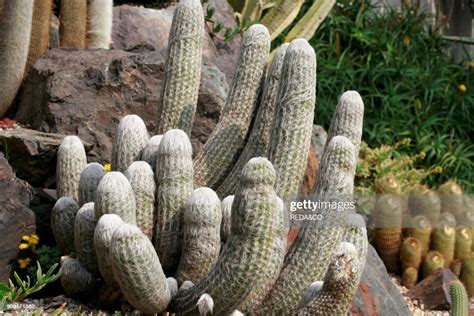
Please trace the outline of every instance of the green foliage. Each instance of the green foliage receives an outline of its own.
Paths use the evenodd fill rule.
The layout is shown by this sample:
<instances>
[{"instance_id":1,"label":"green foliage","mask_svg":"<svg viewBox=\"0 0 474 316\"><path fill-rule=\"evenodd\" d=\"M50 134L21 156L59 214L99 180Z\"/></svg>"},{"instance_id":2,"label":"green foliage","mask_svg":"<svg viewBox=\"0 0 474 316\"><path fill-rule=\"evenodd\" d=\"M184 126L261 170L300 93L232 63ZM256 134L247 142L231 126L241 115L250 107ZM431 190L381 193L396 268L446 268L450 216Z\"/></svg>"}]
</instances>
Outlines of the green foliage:
<instances>
[{"instance_id":1,"label":"green foliage","mask_svg":"<svg viewBox=\"0 0 474 316\"><path fill-rule=\"evenodd\" d=\"M27 276L26 281L22 280L18 274L14 272L15 283L10 279L8 284L0 282L0 305L10 302L20 301L24 299L29 295L33 293L37 292L44 288L46 285L55 281L60 277L61 273L60 268L57 273L53 273L58 265L57 263L50 267L46 274L43 274L41 266L39 262L37 262L36 275L36 282L32 282L29 276Z\"/></svg>"},{"instance_id":2,"label":"green foliage","mask_svg":"<svg viewBox=\"0 0 474 316\"><path fill-rule=\"evenodd\" d=\"M60 248L57 245L53 246L41 245L35 252L36 260L41 266L49 268L60 262L61 252ZM30 277L33 282L37 282L36 275L37 277L38 266L29 266L27 270Z\"/></svg>"},{"instance_id":3,"label":"green foliage","mask_svg":"<svg viewBox=\"0 0 474 316\"><path fill-rule=\"evenodd\" d=\"M437 31L427 29L425 22L427 16L414 9L404 9L401 13L390 11L385 15L379 15L366 1L356 0L349 6L346 0L341 0L310 42L318 54L317 111L315 121L328 127L334 106L341 92L351 89L358 89L365 101L364 139L370 147L378 147L383 144L392 144L409 137L413 142L397 150L401 153L425 152L425 158L414 161L414 166L429 170L434 167L442 167L443 173L430 173L426 182L432 186L453 178L469 192L474 192L474 126L471 121L474 110L474 71L462 64L456 64L444 54L445 43Z\"/></svg>"}]
</instances>

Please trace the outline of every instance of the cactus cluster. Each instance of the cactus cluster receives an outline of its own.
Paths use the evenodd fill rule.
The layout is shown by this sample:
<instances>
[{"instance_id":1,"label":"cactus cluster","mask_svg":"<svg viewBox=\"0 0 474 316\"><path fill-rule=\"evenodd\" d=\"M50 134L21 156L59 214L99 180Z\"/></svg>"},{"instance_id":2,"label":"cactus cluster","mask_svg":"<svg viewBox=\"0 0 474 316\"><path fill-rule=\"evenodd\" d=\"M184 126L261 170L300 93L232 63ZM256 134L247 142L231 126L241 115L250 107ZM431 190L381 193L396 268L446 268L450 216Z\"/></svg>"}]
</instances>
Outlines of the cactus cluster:
<instances>
[{"instance_id":1,"label":"cactus cluster","mask_svg":"<svg viewBox=\"0 0 474 316\"><path fill-rule=\"evenodd\" d=\"M214 314L219 315L265 315L269 313L311 313L315 309L325 310L333 303L341 313L347 310L363 271L367 249L367 232L359 216L339 211L325 208L318 211L324 220L303 226L294 244L287 250L289 203L295 198L302 178L309 146L316 91L316 60L314 51L306 40L298 39L279 49L269 69L265 72L269 51L269 33L263 25L254 25L245 33L237 72L221 120L200 154L192 161L192 149L188 134L190 107L196 96L181 96L172 91L165 92L168 118L181 117L184 121L171 119L164 122L159 135L150 138L144 122L137 115L126 115L119 123L112 148L112 172L105 173L101 165L94 163L87 165L82 144L75 138L65 138L58 160L58 184L65 196L56 203L52 221L56 237L64 252L62 283L67 295L90 293L100 286L103 295L116 291L141 313L175 312L180 315ZM322 158L316 198L337 202L351 202L356 164L362 128L363 104L358 92L348 91L342 95L332 122L331 138ZM204 18L196 0L179 2L171 31L169 58L201 58L197 35ZM324 279L321 291L300 307L300 301L309 285ZM176 62L168 60L167 80L174 88L185 83L177 81ZM196 79L194 67L178 70L190 72L184 77ZM224 183L226 189L219 192L229 196L221 201L217 193ZM264 99L258 99L262 87ZM190 44L195 51L186 51Z\"/></svg>"}]
</instances>

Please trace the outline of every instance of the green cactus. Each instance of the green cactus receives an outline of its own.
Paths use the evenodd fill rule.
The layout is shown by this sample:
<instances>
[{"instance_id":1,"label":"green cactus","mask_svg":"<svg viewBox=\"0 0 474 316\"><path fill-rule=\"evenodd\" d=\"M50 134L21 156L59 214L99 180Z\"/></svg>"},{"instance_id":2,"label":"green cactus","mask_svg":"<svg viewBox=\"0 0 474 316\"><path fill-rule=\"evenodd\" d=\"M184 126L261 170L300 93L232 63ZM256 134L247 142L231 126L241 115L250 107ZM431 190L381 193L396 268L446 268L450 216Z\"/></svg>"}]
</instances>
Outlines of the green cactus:
<instances>
[{"instance_id":1,"label":"green cactus","mask_svg":"<svg viewBox=\"0 0 474 316\"><path fill-rule=\"evenodd\" d=\"M448 212L443 212L440 214L439 225L437 226L444 227L442 226L452 227L456 227L457 223L457 221L454 215Z\"/></svg>"},{"instance_id":2,"label":"green cactus","mask_svg":"<svg viewBox=\"0 0 474 316\"><path fill-rule=\"evenodd\" d=\"M75 48L77 49L86 48L87 36L87 1L83 0L60 0L60 17L59 39L61 48Z\"/></svg>"},{"instance_id":3,"label":"green cactus","mask_svg":"<svg viewBox=\"0 0 474 316\"><path fill-rule=\"evenodd\" d=\"M109 49L112 42L111 36L112 34L113 6L113 0L90 0L88 3L88 14L87 37L87 47L94 49L96 48Z\"/></svg>"},{"instance_id":4,"label":"green cactus","mask_svg":"<svg viewBox=\"0 0 474 316\"><path fill-rule=\"evenodd\" d=\"M276 39L294 20L297 16L305 0L279 0L264 16L261 21L268 29L270 33L272 41Z\"/></svg>"},{"instance_id":5,"label":"green cactus","mask_svg":"<svg viewBox=\"0 0 474 316\"><path fill-rule=\"evenodd\" d=\"M154 209L156 188L153 170L148 163L141 161L136 161L131 164L124 174L127 178L133 190L136 204L136 224L151 241L152 238L155 219Z\"/></svg>"},{"instance_id":6,"label":"green cactus","mask_svg":"<svg viewBox=\"0 0 474 316\"><path fill-rule=\"evenodd\" d=\"M459 220L464 210L464 201L462 188L454 181L448 181L439 187L437 191L439 195L441 202L441 208L442 212L448 212L452 214Z\"/></svg>"},{"instance_id":7,"label":"green cactus","mask_svg":"<svg viewBox=\"0 0 474 316\"><path fill-rule=\"evenodd\" d=\"M3 117L9 109L16 96L22 82L27 61L28 51L30 43L30 37L32 26L32 21L34 6L34 1L30 0L25 0L21 1L4 1L3 14L2 19L0 19L0 73L2 77L0 88L0 117Z\"/></svg>"},{"instance_id":8,"label":"green cactus","mask_svg":"<svg viewBox=\"0 0 474 316\"><path fill-rule=\"evenodd\" d=\"M103 166L97 163L88 163L82 171L80 175L79 186L78 188L79 192L79 198L78 196L79 205L81 206L86 203L94 202L96 197L97 188L102 178L106 173Z\"/></svg>"},{"instance_id":9,"label":"green cactus","mask_svg":"<svg viewBox=\"0 0 474 316\"><path fill-rule=\"evenodd\" d=\"M93 237L95 250L97 257L98 267L103 279L105 283L111 287L116 287L117 284L112 271L111 266L112 266L110 254L110 250L113 233L114 233L116 229L124 223L118 215L114 214L106 214L101 216L96 226Z\"/></svg>"},{"instance_id":10,"label":"green cactus","mask_svg":"<svg viewBox=\"0 0 474 316\"><path fill-rule=\"evenodd\" d=\"M48 50L50 42L50 33L53 4L53 0L34 0L34 8L32 20L31 33L26 66L25 72L26 76L38 58Z\"/></svg>"},{"instance_id":11,"label":"green cactus","mask_svg":"<svg viewBox=\"0 0 474 316\"><path fill-rule=\"evenodd\" d=\"M411 219L411 226L404 229L404 233L407 237L411 237L417 239L421 245L422 249L422 257L424 258L430 249L431 236L432 228L431 223L426 217L421 215L417 215Z\"/></svg>"},{"instance_id":12,"label":"green cactus","mask_svg":"<svg viewBox=\"0 0 474 316\"><path fill-rule=\"evenodd\" d=\"M417 269L413 267L407 267L403 272L401 279L401 284L406 287L409 288L414 287L412 286L416 285L418 278L418 269Z\"/></svg>"},{"instance_id":13,"label":"green cactus","mask_svg":"<svg viewBox=\"0 0 474 316\"><path fill-rule=\"evenodd\" d=\"M223 181L235 162L244 145L257 103L265 68L269 54L270 44L270 36L267 29L263 25L255 24L248 29L243 37L240 55L237 68L229 94L218 124L200 152L194 160L194 166L195 170L194 183L197 188L205 186L215 188Z\"/></svg>"},{"instance_id":14,"label":"green cactus","mask_svg":"<svg viewBox=\"0 0 474 316\"><path fill-rule=\"evenodd\" d=\"M183 216L186 203L193 190L193 175L192 148L188 137L185 132L175 129L165 133L158 149L158 160L155 177L157 186L156 197L156 208L155 247L163 268L167 272L177 267L181 253L181 244L183 233Z\"/></svg>"},{"instance_id":15,"label":"green cactus","mask_svg":"<svg viewBox=\"0 0 474 316\"><path fill-rule=\"evenodd\" d=\"M291 42L286 51L282 72L282 77L276 107L275 123L272 132L268 158L273 164L277 172L276 191L278 195L286 203L295 199L304 175L311 138L314 113L316 86L316 57L313 49L306 40L297 40Z\"/></svg>"},{"instance_id":16,"label":"green cactus","mask_svg":"<svg viewBox=\"0 0 474 316\"><path fill-rule=\"evenodd\" d=\"M359 268L365 264L359 262L366 259L359 258L355 246L346 242L342 242L337 250L335 255L330 264L321 291L303 308L298 311L297 315L344 315L347 311L357 289L363 270Z\"/></svg>"},{"instance_id":17,"label":"green cactus","mask_svg":"<svg viewBox=\"0 0 474 316\"><path fill-rule=\"evenodd\" d=\"M295 241L286 256L280 275L275 284L263 302L258 308L259 313L265 315L269 313L286 314L295 311L301 298L306 290L313 281L322 279L334 252L342 238L344 233L344 222L342 216L345 212L334 211L329 209L324 209L319 212L324 220L302 227ZM353 191L353 182L357 155L353 144L345 136L335 136L329 143L322 157L321 168L318 174L316 196L323 201L328 198L327 195L336 194L339 201L347 195L351 195Z\"/></svg>"},{"instance_id":18,"label":"green cactus","mask_svg":"<svg viewBox=\"0 0 474 316\"><path fill-rule=\"evenodd\" d=\"M432 234L431 245L431 249L439 252L443 256L444 260L444 267L448 269L451 263L454 258L455 250L455 244L456 238L455 229L451 227L441 227L439 228L435 228Z\"/></svg>"},{"instance_id":19,"label":"green cactus","mask_svg":"<svg viewBox=\"0 0 474 316\"><path fill-rule=\"evenodd\" d=\"M78 204L70 197L62 197L57 200L54 206L51 213L51 226L54 237L63 254L70 255L74 250L74 232L75 218L79 208Z\"/></svg>"},{"instance_id":20,"label":"green cactus","mask_svg":"<svg viewBox=\"0 0 474 316\"><path fill-rule=\"evenodd\" d=\"M462 283L456 280L451 283L449 292L451 300L451 316L469 316L469 301L466 290Z\"/></svg>"},{"instance_id":21,"label":"green cactus","mask_svg":"<svg viewBox=\"0 0 474 316\"><path fill-rule=\"evenodd\" d=\"M82 206L77 213L75 221L74 232L74 245L77 259L80 264L84 266L87 271L96 276L99 272L96 253L94 246L94 233L97 222L94 210L94 204L92 201L91 203L87 203Z\"/></svg>"},{"instance_id":22,"label":"green cactus","mask_svg":"<svg viewBox=\"0 0 474 316\"><path fill-rule=\"evenodd\" d=\"M81 172L86 167L87 161L85 150L81 140L76 136L66 136L59 147L57 155L56 177L57 187L57 194L58 198L65 196L70 196L76 201L78 201L78 191Z\"/></svg>"},{"instance_id":23,"label":"green cactus","mask_svg":"<svg viewBox=\"0 0 474 316\"><path fill-rule=\"evenodd\" d=\"M237 189L238 182L241 171L245 165L252 157L267 156L270 144L270 139L275 118L277 100L279 84L282 77L282 68L286 51L289 44L282 44L276 51L269 68L265 82L261 99L256 115L254 124L244 148L233 168L217 191L217 193L220 197L224 197L228 195L234 194Z\"/></svg>"},{"instance_id":24,"label":"green cactus","mask_svg":"<svg viewBox=\"0 0 474 316\"><path fill-rule=\"evenodd\" d=\"M220 233L221 241L225 243L230 238L231 226L231 222L232 206L234 199L235 195L230 195L223 199L221 204L222 214L221 231Z\"/></svg>"},{"instance_id":25,"label":"green cactus","mask_svg":"<svg viewBox=\"0 0 474 316\"><path fill-rule=\"evenodd\" d=\"M425 278L439 269L443 269L445 261L441 253L440 253L436 251L430 251L426 256L423 262L422 266L423 274L423 278Z\"/></svg>"},{"instance_id":26,"label":"green cactus","mask_svg":"<svg viewBox=\"0 0 474 316\"><path fill-rule=\"evenodd\" d=\"M421 264L422 260L422 248L423 250L421 243L417 239L412 237L409 237L404 239L402 244L400 248L400 258L402 266L403 271L410 267L414 268L418 270Z\"/></svg>"},{"instance_id":27,"label":"green cactus","mask_svg":"<svg viewBox=\"0 0 474 316\"><path fill-rule=\"evenodd\" d=\"M472 242L472 238L471 233L469 229L465 227L461 227L456 230L455 245L455 251L454 258L457 259L461 260L461 261L470 257L471 253Z\"/></svg>"},{"instance_id":28,"label":"green cactus","mask_svg":"<svg viewBox=\"0 0 474 316\"><path fill-rule=\"evenodd\" d=\"M123 172L130 166L133 161L140 159L143 150L149 139L149 136L144 122L138 115L127 115L120 120L114 140L112 150L112 160L111 164L112 170Z\"/></svg>"},{"instance_id":29,"label":"green cactus","mask_svg":"<svg viewBox=\"0 0 474 316\"><path fill-rule=\"evenodd\" d=\"M157 162L158 152L159 145L162 139L163 135L156 135L152 137L151 137L144 148L142 153L141 160L146 162L151 166L153 171L155 171Z\"/></svg>"},{"instance_id":30,"label":"green cactus","mask_svg":"<svg viewBox=\"0 0 474 316\"><path fill-rule=\"evenodd\" d=\"M436 193L431 190L427 188L423 187L414 194L409 195L409 207L411 211L412 215L422 215L426 217L430 221L432 225L437 225L439 221L439 217L441 212L441 202L439 197Z\"/></svg>"},{"instance_id":31,"label":"green cactus","mask_svg":"<svg viewBox=\"0 0 474 316\"><path fill-rule=\"evenodd\" d=\"M97 189L95 207L95 214L97 221L103 214L116 214L120 216L125 223L136 224L136 203L133 190L131 185L125 176L119 172L110 172L103 177L100 182Z\"/></svg>"},{"instance_id":32,"label":"green cactus","mask_svg":"<svg viewBox=\"0 0 474 316\"><path fill-rule=\"evenodd\" d=\"M176 275L179 283L189 280L195 283L199 282L213 267L217 261L221 248L220 231L222 216L221 207L221 203L215 192L211 189L204 187L196 189L191 195L184 212L184 229L181 257Z\"/></svg>"},{"instance_id":33,"label":"green cactus","mask_svg":"<svg viewBox=\"0 0 474 316\"><path fill-rule=\"evenodd\" d=\"M470 297L474 297L474 255L471 255L469 259L464 260L463 263L460 275L460 279L463 283L469 296Z\"/></svg>"},{"instance_id":34,"label":"green cactus","mask_svg":"<svg viewBox=\"0 0 474 316\"><path fill-rule=\"evenodd\" d=\"M232 218L231 235L222 252L217 263L205 278L188 290L180 291L171 302L170 311L175 312L180 315L198 315L197 303L203 294L208 294L214 302L213 314L218 315L230 314L240 305L245 305L252 288L256 284L271 282L265 272L265 268L272 257L272 245L279 236L280 230L279 226L282 220L283 213L273 187L276 179L275 170L269 161L264 158L252 158L242 171L240 185L234 200Z\"/></svg>"},{"instance_id":35,"label":"green cactus","mask_svg":"<svg viewBox=\"0 0 474 316\"><path fill-rule=\"evenodd\" d=\"M158 134L162 134L171 129L180 129L185 131L190 137L196 109L201 71L202 55L202 41L204 25L204 18L201 4L199 0L184 0L180 1L175 10L169 36L167 59L165 70L165 80L162 95L157 130Z\"/></svg>"},{"instance_id":36,"label":"green cactus","mask_svg":"<svg viewBox=\"0 0 474 316\"><path fill-rule=\"evenodd\" d=\"M78 296L86 294L91 292L96 286L96 281L92 274L88 271L87 271L85 267L79 263L79 261L73 258L65 256L61 258L61 272L60 281L62 286L67 296Z\"/></svg>"},{"instance_id":37,"label":"green cactus","mask_svg":"<svg viewBox=\"0 0 474 316\"><path fill-rule=\"evenodd\" d=\"M149 238L142 233L138 227L128 224L123 224L116 229L112 236L110 251L110 257L115 278L122 292L129 303L143 313L149 314L160 313L164 311L168 305L171 298L168 282L161 266L160 261Z\"/></svg>"}]
</instances>

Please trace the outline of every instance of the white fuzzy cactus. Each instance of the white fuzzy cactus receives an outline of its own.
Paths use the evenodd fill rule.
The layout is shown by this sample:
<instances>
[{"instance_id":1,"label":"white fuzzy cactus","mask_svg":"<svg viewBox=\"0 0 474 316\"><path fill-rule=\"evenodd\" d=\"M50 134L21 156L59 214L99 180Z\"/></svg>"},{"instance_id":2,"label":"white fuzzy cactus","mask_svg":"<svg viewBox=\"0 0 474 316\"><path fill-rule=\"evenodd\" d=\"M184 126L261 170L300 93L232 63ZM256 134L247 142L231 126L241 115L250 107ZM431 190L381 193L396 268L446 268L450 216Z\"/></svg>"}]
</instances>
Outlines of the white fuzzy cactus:
<instances>
[{"instance_id":1,"label":"white fuzzy cactus","mask_svg":"<svg viewBox=\"0 0 474 316\"><path fill-rule=\"evenodd\" d=\"M52 210L51 217L51 226L55 239L63 254L70 255L74 250L74 231L75 221L76 215L79 209L78 204L70 197L62 197L57 200Z\"/></svg>"},{"instance_id":2,"label":"white fuzzy cactus","mask_svg":"<svg viewBox=\"0 0 474 316\"><path fill-rule=\"evenodd\" d=\"M163 135L156 135L152 137L151 137L145 146L142 153L141 160L147 162L152 168L152 170L155 170L157 161L158 153L158 149L162 139Z\"/></svg>"},{"instance_id":3,"label":"white fuzzy cactus","mask_svg":"<svg viewBox=\"0 0 474 316\"><path fill-rule=\"evenodd\" d=\"M78 203L81 207L84 203L94 202L96 197L97 188L101 179L106 173L103 166L98 163L89 163L83 170L80 175L79 186L79 194Z\"/></svg>"},{"instance_id":4,"label":"white fuzzy cactus","mask_svg":"<svg viewBox=\"0 0 474 316\"><path fill-rule=\"evenodd\" d=\"M87 203L82 206L77 213L75 221L74 234L74 242L77 260L93 275L97 275L99 272L96 253L94 246L94 233L97 222L95 217L94 204L92 201L91 203Z\"/></svg>"},{"instance_id":5,"label":"white fuzzy cactus","mask_svg":"<svg viewBox=\"0 0 474 316\"><path fill-rule=\"evenodd\" d=\"M81 172L85 168L87 161L85 150L82 141L76 136L66 136L59 147L57 155L56 180L57 182L57 194L58 198L65 196L71 197L76 201L78 201L78 191Z\"/></svg>"},{"instance_id":6,"label":"white fuzzy cactus","mask_svg":"<svg viewBox=\"0 0 474 316\"><path fill-rule=\"evenodd\" d=\"M61 274L60 279L62 287L68 296L74 296L78 295L87 294L95 288L96 284L96 280L90 272L86 270L84 266L79 263L76 259L66 256L61 258Z\"/></svg>"},{"instance_id":7,"label":"white fuzzy cactus","mask_svg":"<svg viewBox=\"0 0 474 316\"><path fill-rule=\"evenodd\" d=\"M232 206L234 199L234 195L230 195L223 199L221 205L222 213L221 234L221 242L225 242L229 239L231 230L231 222Z\"/></svg>"},{"instance_id":8,"label":"white fuzzy cactus","mask_svg":"<svg viewBox=\"0 0 474 316\"><path fill-rule=\"evenodd\" d=\"M88 4L88 19L87 40L87 44L88 48L98 48L109 49L112 42L111 36L112 34L113 6L113 0L90 0Z\"/></svg>"}]
</instances>

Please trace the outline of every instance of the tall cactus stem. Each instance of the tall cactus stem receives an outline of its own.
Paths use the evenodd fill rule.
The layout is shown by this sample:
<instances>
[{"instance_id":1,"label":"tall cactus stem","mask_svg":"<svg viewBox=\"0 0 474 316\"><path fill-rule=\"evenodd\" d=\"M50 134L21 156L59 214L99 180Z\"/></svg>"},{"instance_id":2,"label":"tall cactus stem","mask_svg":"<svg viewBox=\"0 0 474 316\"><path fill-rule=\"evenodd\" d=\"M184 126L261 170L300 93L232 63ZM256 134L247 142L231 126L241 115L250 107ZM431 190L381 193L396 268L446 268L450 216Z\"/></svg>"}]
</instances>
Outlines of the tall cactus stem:
<instances>
[{"instance_id":1,"label":"tall cactus stem","mask_svg":"<svg viewBox=\"0 0 474 316\"><path fill-rule=\"evenodd\" d=\"M89 163L83 170L80 175L79 186L79 205L81 206L86 203L95 202L97 188L102 178L106 173L103 166L98 163Z\"/></svg>"},{"instance_id":2,"label":"tall cactus stem","mask_svg":"<svg viewBox=\"0 0 474 316\"><path fill-rule=\"evenodd\" d=\"M59 39L61 48L74 48L79 49L86 48L87 32L87 0L60 0L60 18Z\"/></svg>"},{"instance_id":3,"label":"tall cactus stem","mask_svg":"<svg viewBox=\"0 0 474 316\"><path fill-rule=\"evenodd\" d=\"M95 275L99 274L99 271L96 252L94 246L94 233L97 222L94 210L94 203L90 202L83 205L77 213L75 221L74 234L74 242L77 260L91 273Z\"/></svg>"},{"instance_id":4,"label":"tall cactus stem","mask_svg":"<svg viewBox=\"0 0 474 316\"><path fill-rule=\"evenodd\" d=\"M31 31L27 62L25 73L27 75L29 71L38 58L48 50L50 42L50 34L51 20L53 4L53 0L34 0L34 7Z\"/></svg>"},{"instance_id":5,"label":"tall cactus stem","mask_svg":"<svg viewBox=\"0 0 474 316\"><path fill-rule=\"evenodd\" d=\"M113 0L90 0L88 4L88 14L87 37L87 46L92 49L96 48L109 49L112 42L111 35L112 37L113 4Z\"/></svg>"},{"instance_id":6,"label":"tall cactus stem","mask_svg":"<svg viewBox=\"0 0 474 316\"><path fill-rule=\"evenodd\" d=\"M157 158L158 156L158 149L163 136L164 135L155 135L150 138L146 144L141 156L141 160L146 162L152 167L152 171L156 169Z\"/></svg>"},{"instance_id":7,"label":"tall cactus stem","mask_svg":"<svg viewBox=\"0 0 474 316\"><path fill-rule=\"evenodd\" d=\"M52 210L51 217L51 226L54 237L63 254L68 255L74 252L74 234L75 218L79 208L78 204L70 197L62 197L57 200Z\"/></svg>"},{"instance_id":8,"label":"tall cactus stem","mask_svg":"<svg viewBox=\"0 0 474 316\"><path fill-rule=\"evenodd\" d=\"M221 230L220 234L221 238L221 241L225 243L230 238L231 228L231 223L232 205L235 197L234 195L230 195L223 199L221 204L222 214Z\"/></svg>"}]
</instances>

